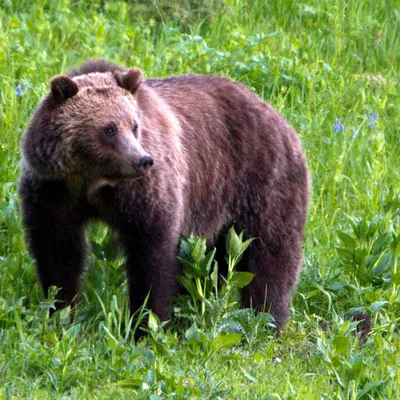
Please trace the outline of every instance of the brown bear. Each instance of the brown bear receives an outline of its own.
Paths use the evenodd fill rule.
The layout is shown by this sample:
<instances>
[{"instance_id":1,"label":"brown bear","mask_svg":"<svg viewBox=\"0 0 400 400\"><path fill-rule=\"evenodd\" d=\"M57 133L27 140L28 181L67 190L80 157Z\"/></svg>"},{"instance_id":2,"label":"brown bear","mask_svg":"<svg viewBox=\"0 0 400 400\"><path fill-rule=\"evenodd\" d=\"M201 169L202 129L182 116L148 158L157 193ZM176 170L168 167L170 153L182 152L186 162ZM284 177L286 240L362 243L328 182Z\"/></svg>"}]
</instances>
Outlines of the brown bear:
<instances>
[{"instance_id":1,"label":"brown bear","mask_svg":"<svg viewBox=\"0 0 400 400\"><path fill-rule=\"evenodd\" d=\"M100 220L118 232L127 257L126 266L132 315L138 310L149 292L148 306L163 320L168 319L168 299L176 294L179 269L177 250L182 235L205 235L211 245L220 243L231 224L248 236L257 238L248 249L241 268L254 273L255 277L244 296L246 306L259 308L265 305L275 318L278 330L287 319L290 295L295 286L301 264L302 239L309 193L309 181L306 163L297 135L283 118L255 94L241 84L222 77L194 75L144 80L139 69L126 69L109 62L99 60L89 62L65 75L56 76L51 82L51 90L38 107L22 139L22 169L19 186L24 226L30 251L36 262L38 276L45 293L52 284L59 287L58 297L61 306L70 303L77 295L88 246L84 230L90 220Z\"/></svg>"}]
</instances>

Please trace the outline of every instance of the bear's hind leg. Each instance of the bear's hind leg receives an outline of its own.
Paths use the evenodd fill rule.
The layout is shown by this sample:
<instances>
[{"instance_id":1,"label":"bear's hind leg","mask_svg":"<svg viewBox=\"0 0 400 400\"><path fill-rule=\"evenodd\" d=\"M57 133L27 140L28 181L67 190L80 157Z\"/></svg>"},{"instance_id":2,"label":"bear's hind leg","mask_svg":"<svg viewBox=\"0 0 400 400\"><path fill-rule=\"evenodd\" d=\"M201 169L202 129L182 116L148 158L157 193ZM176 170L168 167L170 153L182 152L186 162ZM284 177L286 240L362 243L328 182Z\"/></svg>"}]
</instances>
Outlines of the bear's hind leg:
<instances>
[{"instance_id":1,"label":"bear's hind leg","mask_svg":"<svg viewBox=\"0 0 400 400\"><path fill-rule=\"evenodd\" d=\"M255 240L247 251L244 268L255 274L254 279L244 291L243 296L244 306L251 307L259 311L263 311L271 313L275 320L275 324L278 331L283 326L287 319L290 305L290 296L296 284L298 273L301 263L301 257L300 250L296 248L289 249L281 248L269 249L267 245L260 239Z\"/></svg>"}]
</instances>

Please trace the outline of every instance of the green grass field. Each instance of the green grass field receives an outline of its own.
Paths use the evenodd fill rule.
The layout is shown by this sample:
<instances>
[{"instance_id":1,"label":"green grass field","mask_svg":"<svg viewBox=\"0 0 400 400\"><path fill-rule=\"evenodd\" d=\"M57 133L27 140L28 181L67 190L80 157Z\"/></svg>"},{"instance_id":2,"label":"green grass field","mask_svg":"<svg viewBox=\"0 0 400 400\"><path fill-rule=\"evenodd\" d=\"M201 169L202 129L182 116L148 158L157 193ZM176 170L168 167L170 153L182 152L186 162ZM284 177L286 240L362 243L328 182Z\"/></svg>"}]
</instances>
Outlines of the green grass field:
<instances>
[{"instance_id":1,"label":"green grass field","mask_svg":"<svg viewBox=\"0 0 400 400\"><path fill-rule=\"evenodd\" d=\"M290 0L209 0L205 1L183 0L177 4L166 1L54 1L0 0L0 398L53 399L159 399L400 399L400 296L400 144L400 3L396 0L305 0L301 3ZM36 279L34 265L24 245L16 187L20 164L19 140L35 107L49 88L49 79L88 59L101 56L128 66L139 66L149 78L176 74L197 73L224 75L245 83L283 114L300 135L312 175L313 192L305 238L303 272L293 298L289 324L278 339L265 328L266 320L235 308L227 315L220 312L209 315L217 307L212 301L205 309L207 318L191 326L189 318L175 318L174 328L164 333L155 318L150 318L149 336L135 344L124 328L129 325L122 257L104 226L92 227L90 265L85 284L85 296L74 319L68 310L47 317L53 302L44 298ZM351 318L358 311L371 316L371 331L366 335Z\"/></svg>"}]
</instances>

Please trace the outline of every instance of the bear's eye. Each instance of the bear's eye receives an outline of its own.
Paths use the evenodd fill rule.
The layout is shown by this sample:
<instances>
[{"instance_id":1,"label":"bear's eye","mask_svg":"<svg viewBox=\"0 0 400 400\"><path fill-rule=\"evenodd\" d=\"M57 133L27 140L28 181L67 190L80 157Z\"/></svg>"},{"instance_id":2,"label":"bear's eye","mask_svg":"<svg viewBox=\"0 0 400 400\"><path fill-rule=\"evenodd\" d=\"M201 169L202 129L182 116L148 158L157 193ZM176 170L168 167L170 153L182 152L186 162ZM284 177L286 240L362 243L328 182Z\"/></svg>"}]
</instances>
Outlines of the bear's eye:
<instances>
[{"instance_id":1,"label":"bear's eye","mask_svg":"<svg viewBox=\"0 0 400 400\"><path fill-rule=\"evenodd\" d=\"M135 122L132 128L132 132L136 137L138 130L138 124L139 123Z\"/></svg>"},{"instance_id":2,"label":"bear's eye","mask_svg":"<svg viewBox=\"0 0 400 400\"><path fill-rule=\"evenodd\" d=\"M115 137L118 132L118 130L115 124L111 123L112 124L108 124L103 130L104 133L109 137Z\"/></svg>"}]
</instances>

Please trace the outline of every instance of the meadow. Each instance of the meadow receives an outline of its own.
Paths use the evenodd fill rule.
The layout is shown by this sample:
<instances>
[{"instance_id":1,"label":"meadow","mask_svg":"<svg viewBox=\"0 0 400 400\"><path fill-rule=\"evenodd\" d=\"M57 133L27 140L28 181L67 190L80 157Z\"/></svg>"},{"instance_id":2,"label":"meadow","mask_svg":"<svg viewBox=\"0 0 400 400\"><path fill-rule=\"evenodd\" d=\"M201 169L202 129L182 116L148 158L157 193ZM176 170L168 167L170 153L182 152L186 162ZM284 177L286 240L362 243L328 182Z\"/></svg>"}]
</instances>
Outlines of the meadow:
<instances>
[{"instance_id":1,"label":"meadow","mask_svg":"<svg viewBox=\"0 0 400 400\"><path fill-rule=\"evenodd\" d=\"M303 0L227 0L137 1L0 0L0 399L160 399L400 399L400 263L400 93L399 86L400 56L400 3L396 0ZM256 316L249 310L239 310L226 284L221 294L213 293L200 300L194 293L174 308L172 327L165 331L155 316L150 314L147 336L136 344L130 334L123 255L116 248L112 233L101 225L91 227L91 247L83 299L75 316L69 309L47 316L55 301L44 298L36 279L34 264L25 247L16 191L20 163L19 140L35 107L49 88L49 79L90 58L100 57L143 69L147 78L192 73L223 75L244 83L276 108L300 134L312 176L312 195L304 245L304 265L297 290L293 295L289 323L278 338L267 328L273 322L265 312ZM185 246L194 245L201 242L194 239Z\"/></svg>"}]
</instances>

